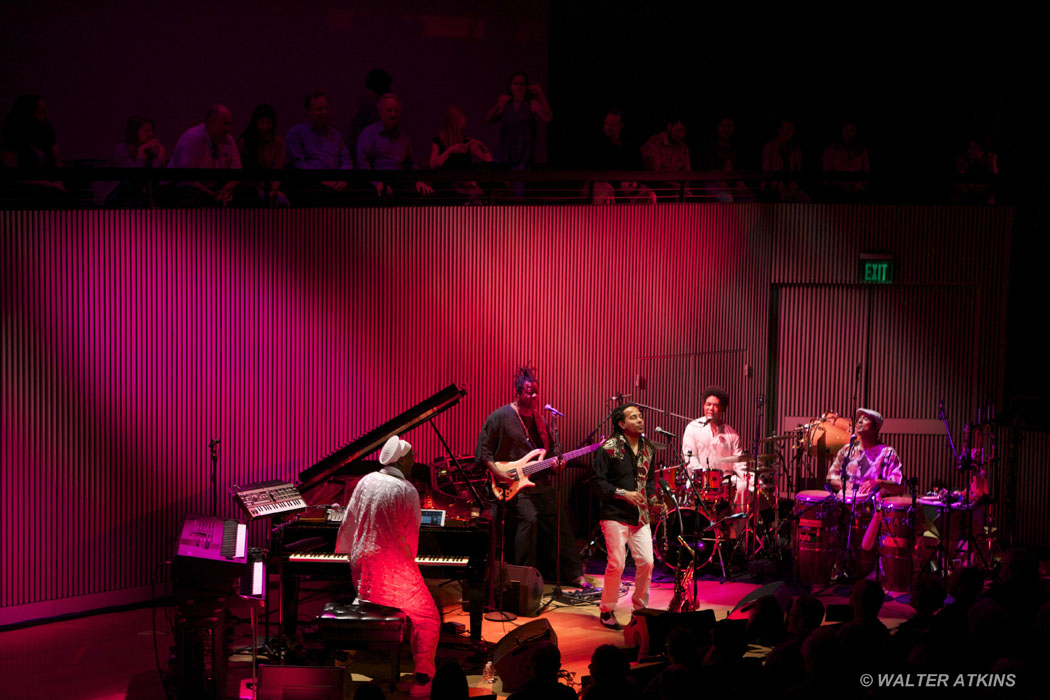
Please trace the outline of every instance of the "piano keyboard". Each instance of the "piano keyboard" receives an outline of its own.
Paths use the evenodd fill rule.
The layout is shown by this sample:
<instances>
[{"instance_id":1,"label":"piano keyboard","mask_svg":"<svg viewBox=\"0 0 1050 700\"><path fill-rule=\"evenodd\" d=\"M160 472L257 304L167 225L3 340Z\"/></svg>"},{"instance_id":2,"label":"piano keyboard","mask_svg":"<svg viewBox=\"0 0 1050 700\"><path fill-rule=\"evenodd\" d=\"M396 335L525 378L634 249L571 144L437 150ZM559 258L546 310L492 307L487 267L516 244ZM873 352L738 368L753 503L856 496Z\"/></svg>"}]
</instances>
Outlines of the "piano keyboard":
<instances>
[{"instance_id":1,"label":"piano keyboard","mask_svg":"<svg viewBox=\"0 0 1050 700\"><path fill-rule=\"evenodd\" d=\"M341 554L321 552L307 552L289 554L289 562L301 563L340 564L349 565L349 558L348 554ZM469 556L419 556L414 561L420 566L436 566L465 567L469 562Z\"/></svg>"}]
</instances>

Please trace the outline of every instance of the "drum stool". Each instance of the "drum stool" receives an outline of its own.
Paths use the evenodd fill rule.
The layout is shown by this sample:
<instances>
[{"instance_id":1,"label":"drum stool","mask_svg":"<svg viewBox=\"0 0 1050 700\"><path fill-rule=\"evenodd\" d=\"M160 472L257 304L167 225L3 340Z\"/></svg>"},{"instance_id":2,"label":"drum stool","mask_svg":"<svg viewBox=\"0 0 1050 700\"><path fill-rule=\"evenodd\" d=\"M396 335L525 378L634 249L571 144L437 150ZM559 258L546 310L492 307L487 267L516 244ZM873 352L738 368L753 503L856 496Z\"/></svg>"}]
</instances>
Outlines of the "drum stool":
<instances>
[{"instance_id":1,"label":"drum stool","mask_svg":"<svg viewBox=\"0 0 1050 700\"><path fill-rule=\"evenodd\" d=\"M396 688L400 675L400 649L408 616L400 609L371 603L357 599L352 601L341 600L327 603L317 620L320 634L327 654L330 658L336 650L353 649L387 650L390 654L391 688Z\"/></svg>"}]
</instances>

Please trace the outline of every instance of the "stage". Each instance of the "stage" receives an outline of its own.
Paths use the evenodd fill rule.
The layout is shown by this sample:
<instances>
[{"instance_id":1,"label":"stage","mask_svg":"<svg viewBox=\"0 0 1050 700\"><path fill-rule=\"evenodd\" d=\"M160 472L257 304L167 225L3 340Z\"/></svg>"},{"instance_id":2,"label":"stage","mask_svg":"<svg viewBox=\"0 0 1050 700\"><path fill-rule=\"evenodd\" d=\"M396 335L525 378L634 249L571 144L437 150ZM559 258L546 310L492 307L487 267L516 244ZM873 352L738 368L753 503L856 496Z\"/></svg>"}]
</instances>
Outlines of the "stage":
<instances>
[{"instance_id":1,"label":"stage","mask_svg":"<svg viewBox=\"0 0 1050 700\"><path fill-rule=\"evenodd\" d=\"M138 608L106 613L8 631L0 635L0 675L4 680L4 696L25 700L69 698L88 700L148 700L165 697L156 664L154 644L164 666L174 641L168 621L171 608ZM556 632L564 669L572 673L577 687L586 673L592 651L601 644L624 645L624 632L606 629L599 623L597 603L570 607L556 602L543 614ZM717 579L698 581L698 597L702 607L714 610L716 620L724 619L737 603L760 586L756 583L732 582L721 584ZM491 685L481 682L481 665L471 661L472 652L468 638L445 634L438 652L438 666L451 660L464 664L473 693L493 692L505 696L500 679ZM352 696L353 688L378 676L389 697L408 697L404 692L390 693L386 685L386 668L380 656L359 652L351 662L347 698ZM240 697L251 674L251 653L238 653L230 657L227 697ZM483 621L482 639L493 646L514 629L536 618L520 617L512 622ZM905 602L887 601L879 618L892 629L914 612ZM672 598L673 584L664 573L652 588L650 608L665 609ZM231 639L230 650L238 650L251 643L247 622L239 622ZM818 596L825 605L848 604L848 590L830 590ZM443 609L444 621L468 625L468 615L452 604ZM616 616L624 626L630 619L630 597L621 597ZM411 658L407 644L402 647L402 678L410 678ZM770 649L751 645L749 656L764 656ZM601 576L588 576L597 585L601 586ZM546 585L545 600L550 597L551 586Z\"/></svg>"}]
</instances>

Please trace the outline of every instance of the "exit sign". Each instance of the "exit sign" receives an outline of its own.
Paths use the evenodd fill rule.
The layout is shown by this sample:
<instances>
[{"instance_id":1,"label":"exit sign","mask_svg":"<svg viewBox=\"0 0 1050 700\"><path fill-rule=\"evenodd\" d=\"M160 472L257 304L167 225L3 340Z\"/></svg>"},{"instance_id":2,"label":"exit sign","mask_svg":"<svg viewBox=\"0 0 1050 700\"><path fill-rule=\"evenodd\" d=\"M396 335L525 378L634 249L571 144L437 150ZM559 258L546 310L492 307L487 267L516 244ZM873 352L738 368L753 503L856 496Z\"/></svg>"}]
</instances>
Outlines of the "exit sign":
<instances>
[{"instance_id":1,"label":"exit sign","mask_svg":"<svg viewBox=\"0 0 1050 700\"><path fill-rule=\"evenodd\" d=\"M860 255L859 266L859 281L864 284L893 284L895 276L895 262L891 255L866 253Z\"/></svg>"}]
</instances>

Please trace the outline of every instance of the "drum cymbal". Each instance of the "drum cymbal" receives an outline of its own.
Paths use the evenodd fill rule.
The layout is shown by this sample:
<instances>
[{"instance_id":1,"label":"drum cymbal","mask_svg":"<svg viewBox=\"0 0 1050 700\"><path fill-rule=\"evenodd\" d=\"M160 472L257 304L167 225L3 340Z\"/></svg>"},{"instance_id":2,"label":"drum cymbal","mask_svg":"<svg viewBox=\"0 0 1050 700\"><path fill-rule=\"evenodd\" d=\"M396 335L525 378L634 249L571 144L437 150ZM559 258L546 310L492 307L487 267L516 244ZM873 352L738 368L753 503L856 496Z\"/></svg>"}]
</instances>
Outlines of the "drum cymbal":
<instances>
[{"instance_id":1,"label":"drum cymbal","mask_svg":"<svg viewBox=\"0 0 1050 700\"><path fill-rule=\"evenodd\" d=\"M757 455L756 461L761 462L771 462L775 460L778 454L774 453L763 453Z\"/></svg>"},{"instance_id":2,"label":"drum cymbal","mask_svg":"<svg viewBox=\"0 0 1050 700\"><path fill-rule=\"evenodd\" d=\"M712 462L717 463L728 463L745 462L749 461L747 454L741 454L739 455L732 455L724 457L719 457L712 460Z\"/></svg>"}]
</instances>

